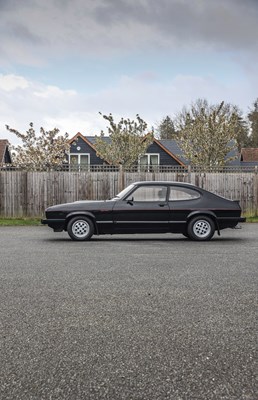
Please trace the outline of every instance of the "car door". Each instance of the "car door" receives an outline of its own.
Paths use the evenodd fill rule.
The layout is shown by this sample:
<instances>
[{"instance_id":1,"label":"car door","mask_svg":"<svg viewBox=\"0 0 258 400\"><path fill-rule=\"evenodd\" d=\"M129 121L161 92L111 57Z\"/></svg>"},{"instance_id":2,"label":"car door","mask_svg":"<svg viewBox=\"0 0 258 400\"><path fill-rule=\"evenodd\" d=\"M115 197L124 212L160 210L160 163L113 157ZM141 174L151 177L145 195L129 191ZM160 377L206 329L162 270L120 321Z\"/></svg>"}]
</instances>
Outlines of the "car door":
<instances>
[{"instance_id":1,"label":"car door","mask_svg":"<svg viewBox=\"0 0 258 400\"><path fill-rule=\"evenodd\" d=\"M169 231L169 208L167 200L167 185L157 185L149 184L151 185L142 184L144 185L139 185L127 196L123 199L117 201L113 209L114 228L115 232L141 233L147 232L152 233L161 232L165 232Z\"/></svg>"}]
</instances>

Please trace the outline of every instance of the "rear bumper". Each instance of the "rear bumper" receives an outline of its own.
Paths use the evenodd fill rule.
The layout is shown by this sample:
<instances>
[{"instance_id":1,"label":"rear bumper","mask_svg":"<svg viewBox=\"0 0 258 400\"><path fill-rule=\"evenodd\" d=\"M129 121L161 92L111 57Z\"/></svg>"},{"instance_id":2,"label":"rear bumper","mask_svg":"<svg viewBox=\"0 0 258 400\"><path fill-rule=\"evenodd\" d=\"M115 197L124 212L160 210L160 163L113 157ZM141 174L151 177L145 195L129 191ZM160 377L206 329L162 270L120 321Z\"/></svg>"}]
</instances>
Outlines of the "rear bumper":
<instances>
[{"instance_id":1,"label":"rear bumper","mask_svg":"<svg viewBox=\"0 0 258 400\"><path fill-rule=\"evenodd\" d=\"M246 218L244 217L224 217L220 218L217 218L218 224L219 231L220 230L227 228L235 228L238 224L246 221Z\"/></svg>"},{"instance_id":2,"label":"rear bumper","mask_svg":"<svg viewBox=\"0 0 258 400\"><path fill-rule=\"evenodd\" d=\"M246 222L246 218L244 217L226 217L222 216L224 217L217 217L217 220L220 222L231 222L237 224L237 223Z\"/></svg>"}]
</instances>

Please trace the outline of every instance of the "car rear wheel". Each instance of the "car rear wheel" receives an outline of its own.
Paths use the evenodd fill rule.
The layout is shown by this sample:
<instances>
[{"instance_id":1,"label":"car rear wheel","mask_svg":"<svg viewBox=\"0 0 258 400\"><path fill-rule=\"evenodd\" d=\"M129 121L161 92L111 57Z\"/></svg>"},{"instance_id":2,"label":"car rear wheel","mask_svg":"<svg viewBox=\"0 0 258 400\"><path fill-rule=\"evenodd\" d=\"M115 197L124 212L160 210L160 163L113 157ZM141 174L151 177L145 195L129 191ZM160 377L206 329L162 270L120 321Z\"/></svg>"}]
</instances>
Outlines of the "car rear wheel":
<instances>
[{"instance_id":1,"label":"car rear wheel","mask_svg":"<svg viewBox=\"0 0 258 400\"><path fill-rule=\"evenodd\" d=\"M94 232L94 227L93 223L89 218L85 217L78 216L71 219L68 223L67 227L67 231L72 240L81 241L85 241L90 239Z\"/></svg>"},{"instance_id":2,"label":"car rear wheel","mask_svg":"<svg viewBox=\"0 0 258 400\"><path fill-rule=\"evenodd\" d=\"M210 240L213 236L215 232L215 225L212 219L206 216L198 216L192 219L191 219L188 225L187 233L188 233L190 239L195 240L202 241L206 241Z\"/></svg>"}]
</instances>

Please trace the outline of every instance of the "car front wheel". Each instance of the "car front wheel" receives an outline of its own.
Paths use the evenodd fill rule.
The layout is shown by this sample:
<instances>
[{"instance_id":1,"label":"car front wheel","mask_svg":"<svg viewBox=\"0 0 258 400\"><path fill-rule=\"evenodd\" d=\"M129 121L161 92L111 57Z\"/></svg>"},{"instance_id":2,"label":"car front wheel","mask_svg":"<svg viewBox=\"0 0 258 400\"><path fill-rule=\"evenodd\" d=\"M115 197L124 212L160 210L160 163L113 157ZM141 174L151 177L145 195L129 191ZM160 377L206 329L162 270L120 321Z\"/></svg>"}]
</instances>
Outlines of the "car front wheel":
<instances>
[{"instance_id":1,"label":"car front wheel","mask_svg":"<svg viewBox=\"0 0 258 400\"><path fill-rule=\"evenodd\" d=\"M89 218L85 217L79 216L71 219L68 223L67 227L67 231L72 240L81 241L85 241L90 239L94 232L94 226L92 222Z\"/></svg>"},{"instance_id":2,"label":"car front wheel","mask_svg":"<svg viewBox=\"0 0 258 400\"><path fill-rule=\"evenodd\" d=\"M215 232L215 225L212 219L206 216L198 216L192 219L191 219L188 225L187 233L188 233L190 239L195 240L202 241L206 241L210 240L213 236Z\"/></svg>"}]
</instances>

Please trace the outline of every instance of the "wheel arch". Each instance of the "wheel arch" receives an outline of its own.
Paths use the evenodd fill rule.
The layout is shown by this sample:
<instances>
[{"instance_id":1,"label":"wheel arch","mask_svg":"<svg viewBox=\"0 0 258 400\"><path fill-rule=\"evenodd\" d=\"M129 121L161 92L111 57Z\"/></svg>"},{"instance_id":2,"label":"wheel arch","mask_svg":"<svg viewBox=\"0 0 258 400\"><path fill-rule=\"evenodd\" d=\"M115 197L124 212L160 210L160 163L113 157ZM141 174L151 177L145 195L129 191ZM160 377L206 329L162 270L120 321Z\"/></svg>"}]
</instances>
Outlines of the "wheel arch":
<instances>
[{"instance_id":1,"label":"wheel arch","mask_svg":"<svg viewBox=\"0 0 258 400\"><path fill-rule=\"evenodd\" d=\"M92 222L94 226L95 235L96 234L98 234L98 229L95 216L92 213L88 212L80 211L70 212L66 217L65 226L65 230L67 230L67 226L70 220L75 217L88 217Z\"/></svg>"},{"instance_id":2,"label":"wheel arch","mask_svg":"<svg viewBox=\"0 0 258 400\"><path fill-rule=\"evenodd\" d=\"M201 216L205 216L210 217L213 221L215 225L215 229L217 230L218 234L219 235L220 235L220 231L218 221L216 215L212 211L206 210L197 210L199 211L194 211L189 214L187 218L187 225L188 225L191 219L195 217Z\"/></svg>"}]
</instances>

